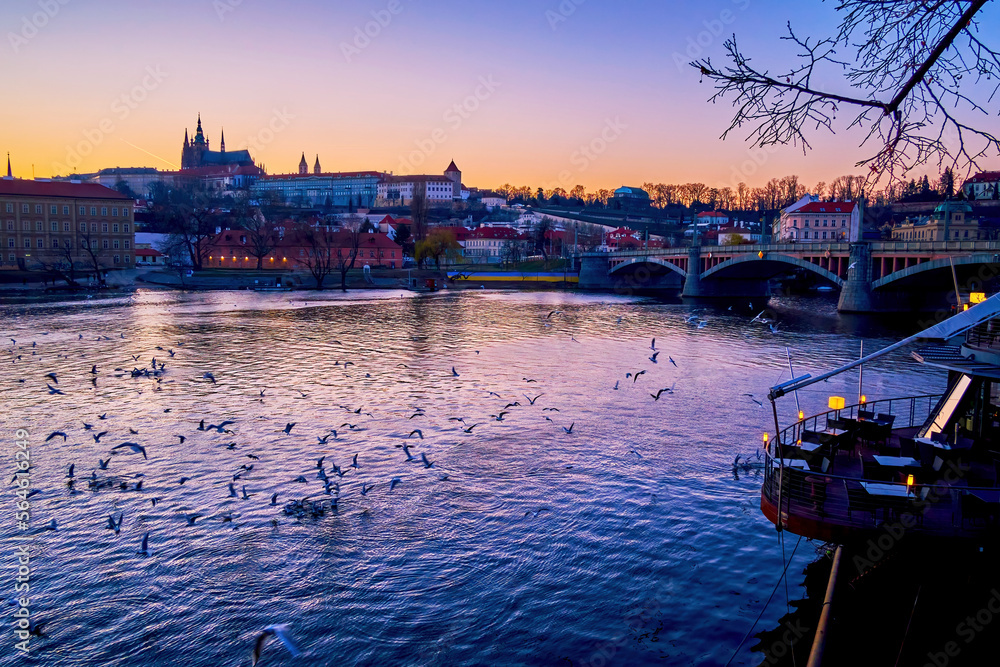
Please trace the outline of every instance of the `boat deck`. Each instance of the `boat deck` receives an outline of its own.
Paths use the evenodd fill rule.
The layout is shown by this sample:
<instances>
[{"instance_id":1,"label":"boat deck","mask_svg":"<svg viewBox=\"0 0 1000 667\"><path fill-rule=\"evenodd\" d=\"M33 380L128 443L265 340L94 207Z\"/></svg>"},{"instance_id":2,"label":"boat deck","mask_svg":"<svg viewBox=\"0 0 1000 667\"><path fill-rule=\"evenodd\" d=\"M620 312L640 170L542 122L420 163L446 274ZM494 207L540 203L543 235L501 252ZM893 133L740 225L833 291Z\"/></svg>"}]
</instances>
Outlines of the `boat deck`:
<instances>
[{"instance_id":1,"label":"boat deck","mask_svg":"<svg viewBox=\"0 0 1000 667\"><path fill-rule=\"evenodd\" d=\"M841 543L868 533L908 534L936 537L964 537L980 540L1000 537L1000 453L981 447L977 449L933 449L933 459L918 451L912 439L918 428L908 427L893 430L882 442L869 442L853 434L847 434L811 453L798 446L784 446L782 459L767 457L761 507L767 518L776 524L780 499L782 526L796 534ZM906 484L912 475L912 485Z\"/></svg>"}]
</instances>

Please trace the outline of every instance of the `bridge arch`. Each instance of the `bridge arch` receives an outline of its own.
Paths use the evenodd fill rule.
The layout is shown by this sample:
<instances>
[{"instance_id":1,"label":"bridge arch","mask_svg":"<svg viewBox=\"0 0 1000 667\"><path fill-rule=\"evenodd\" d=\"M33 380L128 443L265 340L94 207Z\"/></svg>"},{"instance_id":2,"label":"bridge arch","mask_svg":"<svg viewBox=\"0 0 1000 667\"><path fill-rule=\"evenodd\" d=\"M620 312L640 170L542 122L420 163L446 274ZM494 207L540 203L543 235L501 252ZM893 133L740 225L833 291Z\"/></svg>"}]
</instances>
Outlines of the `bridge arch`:
<instances>
[{"instance_id":1,"label":"bridge arch","mask_svg":"<svg viewBox=\"0 0 1000 667\"><path fill-rule=\"evenodd\" d=\"M930 271L949 270L952 266L956 267L974 265L995 265L1000 264L1000 256L994 253L981 253L969 255L939 258L917 264L889 274L872 282L872 289L876 290ZM995 278L998 274L998 270L992 270L987 278Z\"/></svg>"},{"instance_id":2,"label":"bridge arch","mask_svg":"<svg viewBox=\"0 0 1000 667\"><path fill-rule=\"evenodd\" d=\"M768 278L781 272L782 268L780 265L787 265L808 270L831 282L839 287L843 286L845 281L834 273L808 261L787 255L777 253L767 252L762 260L757 254L748 253L730 259L710 269L701 275L702 280L715 276L721 278L740 277L741 264L752 263L760 270L754 272L754 277L763 278ZM769 272L761 270L765 269L774 269L770 275L763 275Z\"/></svg>"},{"instance_id":3,"label":"bridge arch","mask_svg":"<svg viewBox=\"0 0 1000 667\"><path fill-rule=\"evenodd\" d=\"M617 265L608 272L608 276L613 276L627 268L635 268L642 264L651 264L663 267L678 274L682 278L686 278L688 273L673 263L653 257L636 257Z\"/></svg>"}]
</instances>

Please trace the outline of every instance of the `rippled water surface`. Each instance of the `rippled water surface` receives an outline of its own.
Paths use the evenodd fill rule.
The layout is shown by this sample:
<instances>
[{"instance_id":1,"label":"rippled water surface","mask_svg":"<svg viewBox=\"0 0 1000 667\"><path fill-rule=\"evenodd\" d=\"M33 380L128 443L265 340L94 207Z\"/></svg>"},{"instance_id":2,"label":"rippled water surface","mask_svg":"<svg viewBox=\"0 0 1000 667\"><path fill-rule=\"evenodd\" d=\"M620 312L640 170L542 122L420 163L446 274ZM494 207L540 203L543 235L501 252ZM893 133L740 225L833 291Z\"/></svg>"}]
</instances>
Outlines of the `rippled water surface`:
<instances>
[{"instance_id":1,"label":"rippled water surface","mask_svg":"<svg viewBox=\"0 0 1000 667\"><path fill-rule=\"evenodd\" d=\"M15 654L10 630L0 642L0 665L249 665L253 638L267 624L286 623L303 655L294 659L273 639L264 649L261 665L723 665L729 660L773 589L782 566L782 545L758 509L760 478L731 471L735 454L753 455L772 417L744 393L765 401L767 387L789 376L784 347L790 347L796 374L827 369L856 356L861 334L869 351L894 341L903 333L837 316L829 300L774 301L779 332L755 322L748 304L712 309L598 295L486 292L426 295L392 292L307 295L235 293L187 294L141 291L123 296L75 300L25 299L0 306L4 343L0 377L5 485L14 470L14 429L30 431L32 496L32 609L46 636L32 639L30 659ZM871 398L939 391L945 380L898 355L865 368L865 391ZM799 394L806 413L821 411L829 395L856 395L856 372ZM3 486L0 534L9 546L15 536L13 486ZM306 497L327 508L319 518L286 516L285 503ZM790 572L789 596L800 597L801 567L816 551L803 541ZM0 576L5 600L14 596L15 558L7 547ZM757 627L773 628L787 607L782 589ZM104 471L97 463L123 441L141 443L149 457L118 448ZM158 377L131 377L132 368L149 368L153 357L166 367ZM750 639L731 664L759 664ZM336 484L326 495L316 460L324 456L323 469ZM197 430L201 419L209 425L231 420L226 432ZM108 515L124 513L120 534L107 528ZM700 328L684 319L693 312L708 323ZM417 460L408 462L401 446L408 442ZM150 555L137 554L148 531ZM75 465L75 485L66 486L69 465ZM649 394L673 386L656 401ZM653 337L660 356L651 362ZM41 530L55 518L57 531Z\"/></svg>"}]
</instances>

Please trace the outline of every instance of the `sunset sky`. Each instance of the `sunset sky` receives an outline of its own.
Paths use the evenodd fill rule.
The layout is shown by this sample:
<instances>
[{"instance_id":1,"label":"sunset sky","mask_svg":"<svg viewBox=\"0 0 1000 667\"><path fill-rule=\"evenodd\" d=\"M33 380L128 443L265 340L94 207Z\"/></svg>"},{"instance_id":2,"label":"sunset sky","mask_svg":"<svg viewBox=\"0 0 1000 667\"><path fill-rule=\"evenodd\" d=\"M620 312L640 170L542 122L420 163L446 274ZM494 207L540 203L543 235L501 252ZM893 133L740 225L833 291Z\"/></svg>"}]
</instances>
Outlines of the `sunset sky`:
<instances>
[{"instance_id":1,"label":"sunset sky","mask_svg":"<svg viewBox=\"0 0 1000 667\"><path fill-rule=\"evenodd\" d=\"M686 62L697 56L722 60L724 38L735 31L744 50L777 67L790 50L780 39L788 19L802 32L827 36L838 22L833 2L741 0L682 2L574 0L484 2L449 0L289 0L279 3L260 0L7 0L0 6L2 82L4 91L0 152L10 152L15 176L31 178L118 166L177 168L185 129L194 132L198 112L214 150L224 126L228 151L246 147L272 173L295 171L303 151L311 167L317 153L325 171L380 170L402 173L441 173L454 158L469 186L492 187L503 184L599 188L647 182L701 182L720 187L742 180L757 186L771 178L795 173L808 184L859 171L852 164L869 153L858 149L860 134L816 132L810 153L788 145L752 161L744 131L719 140L731 117L729 104L708 104L712 90ZM999 10L986 8L986 35L1000 32ZM589 145L601 150L586 156L579 149ZM996 114L986 122L1000 132Z\"/></svg>"}]
</instances>

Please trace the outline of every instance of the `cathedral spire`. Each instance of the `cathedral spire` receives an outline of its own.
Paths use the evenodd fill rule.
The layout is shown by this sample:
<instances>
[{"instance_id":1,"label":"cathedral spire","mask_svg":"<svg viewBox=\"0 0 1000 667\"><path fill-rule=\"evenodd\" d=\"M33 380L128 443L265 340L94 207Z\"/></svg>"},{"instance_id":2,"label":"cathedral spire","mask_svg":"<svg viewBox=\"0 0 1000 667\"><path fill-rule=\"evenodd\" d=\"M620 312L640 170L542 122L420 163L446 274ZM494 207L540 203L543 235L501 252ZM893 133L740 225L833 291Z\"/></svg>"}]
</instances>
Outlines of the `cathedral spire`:
<instances>
[{"instance_id":1,"label":"cathedral spire","mask_svg":"<svg viewBox=\"0 0 1000 667\"><path fill-rule=\"evenodd\" d=\"M194 145L206 145L206 141L204 135L200 115L199 111L197 125L196 134L193 141Z\"/></svg>"},{"instance_id":2,"label":"cathedral spire","mask_svg":"<svg viewBox=\"0 0 1000 667\"><path fill-rule=\"evenodd\" d=\"M314 174L318 174L322 173L321 167L318 155L317 153L315 164L314 167Z\"/></svg>"},{"instance_id":3,"label":"cathedral spire","mask_svg":"<svg viewBox=\"0 0 1000 667\"><path fill-rule=\"evenodd\" d=\"M224 128L222 128L221 137L221 141L220 148L221 152L225 152L225 145L224 132Z\"/></svg>"},{"instance_id":4,"label":"cathedral spire","mask_svg":"<svg viewBox=\"0 0 1000 667\"><path fill-rule=\"evenodd\" d=\"M308 165L303 153L299 165L299 174L308 174Z\"/></svg>"},{"instance_id":5,"label":"cathedral spire","mask_svg":"<svg viewBox=\"0 0 1000 667\"><path fill-rule=\"evenodd\" d=\"M189 145L189 136L187 128L185 130L184 147L188 147Z\"/></svg>"},{"instance_id":6,"label":"cathedral spire","mask_svg":"<svg viewBox=\"0 0 1000 667\"><path fill-rule=\"evenodd\" d=\"M8 151L7 156L7 174L6 178L11 179L13 179L10 160L10 155Z\"/></svg>"}]
</instances>

